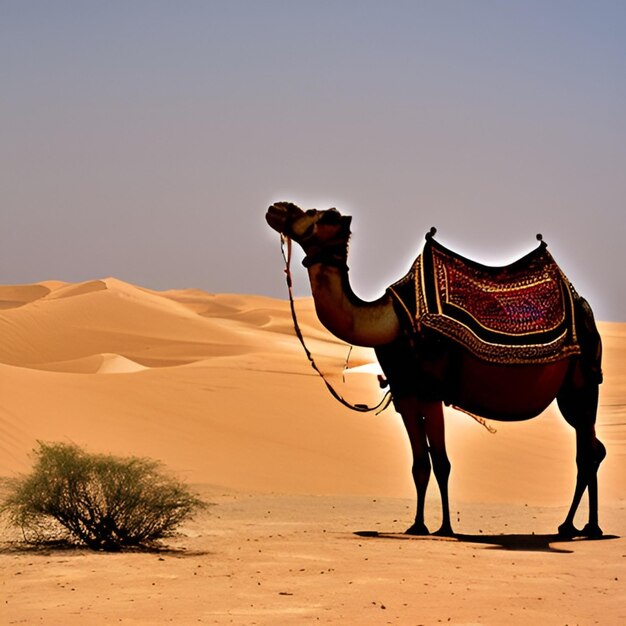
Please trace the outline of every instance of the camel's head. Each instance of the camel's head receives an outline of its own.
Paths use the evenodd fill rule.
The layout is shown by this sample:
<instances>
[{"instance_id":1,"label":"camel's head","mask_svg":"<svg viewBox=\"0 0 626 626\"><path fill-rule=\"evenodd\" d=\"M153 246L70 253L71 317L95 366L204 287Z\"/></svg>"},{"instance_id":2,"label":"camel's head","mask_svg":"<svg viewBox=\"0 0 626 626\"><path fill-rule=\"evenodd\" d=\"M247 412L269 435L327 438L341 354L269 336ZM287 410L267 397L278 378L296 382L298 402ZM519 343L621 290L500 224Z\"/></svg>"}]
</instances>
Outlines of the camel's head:
<instances>
[{"instance_id":1,"label":"camel's head","mask_svg":"<svg viewBox=\"0 0 626 626\"><path fill-rule=\"evenodd\" d=\"M266 220L273 229L299 243L307 255L305 262L310 264L315 260L320 260L320 256L328 257L327 252L332 252L331 256L335 257L339 249L346 250L350 234L351 216L343 216L334 208L323 210L312 209L304 211L292 203L286 202L277 202L270 206L266 214ZM341 254L343 258L345 262L345 254Z\"/></svg>"}]
</instances>

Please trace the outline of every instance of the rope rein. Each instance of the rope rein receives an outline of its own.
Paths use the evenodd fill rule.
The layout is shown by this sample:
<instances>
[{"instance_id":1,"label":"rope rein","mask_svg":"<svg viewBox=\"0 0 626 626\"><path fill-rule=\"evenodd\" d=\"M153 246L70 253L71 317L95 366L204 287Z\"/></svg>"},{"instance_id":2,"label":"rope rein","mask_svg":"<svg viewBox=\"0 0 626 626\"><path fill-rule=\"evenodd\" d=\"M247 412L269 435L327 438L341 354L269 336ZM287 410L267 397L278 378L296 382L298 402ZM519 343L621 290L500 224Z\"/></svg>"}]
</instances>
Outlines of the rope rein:
<instances>
[{"instance_id":1,"label":"rope rein","mask_svg":"<svg viewBox=\"0 0 626 626\"><path fill-rule=\"evenodd\" d=\"M281 251L285 264L285 272L289 298L291 314L295 332L313 369L317 372L323 381L331 395L344 406L352 410L363 413L375 411L377 415L384 411L389 405L391 401L391 392L387 391L379 403L372 407L362 403L353 404L344 399L334 388L328 381L325 376L318 367L311 353L305 343L297 318L293 294L291 268L292 242L290 238L281 234ZM344 372L347 365L349 354L344 367ZM285 246L287 250L285 253Z\"/></svg>"}]
</instances>

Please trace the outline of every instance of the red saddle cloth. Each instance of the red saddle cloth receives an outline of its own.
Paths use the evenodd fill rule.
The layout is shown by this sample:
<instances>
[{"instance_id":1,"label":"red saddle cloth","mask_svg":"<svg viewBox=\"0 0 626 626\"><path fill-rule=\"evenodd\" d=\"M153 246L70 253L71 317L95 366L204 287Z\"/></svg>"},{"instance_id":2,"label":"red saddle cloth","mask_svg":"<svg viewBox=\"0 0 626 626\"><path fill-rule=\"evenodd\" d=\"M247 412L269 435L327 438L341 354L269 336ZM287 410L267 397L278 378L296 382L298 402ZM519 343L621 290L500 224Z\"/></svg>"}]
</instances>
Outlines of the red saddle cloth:
<instances>
[{"instance_id":1,"label":"red saddle cloth","mask_svg":"<svg viewBox=\"0 0 626 626\"><path fill-rule=\"evenodd\" d=\"M556 263L543 242L532 252L510 265L502 267L489 267L467 259L449 250L429 236L424 248L408 275L389 289L402 311L406 314L413 330L421 336L430 331L453 340L483 360L500 363L512 364L553 362L580 352L574 322L573 303L574 293L573 288Z\"/></svg>"}]
</instances>

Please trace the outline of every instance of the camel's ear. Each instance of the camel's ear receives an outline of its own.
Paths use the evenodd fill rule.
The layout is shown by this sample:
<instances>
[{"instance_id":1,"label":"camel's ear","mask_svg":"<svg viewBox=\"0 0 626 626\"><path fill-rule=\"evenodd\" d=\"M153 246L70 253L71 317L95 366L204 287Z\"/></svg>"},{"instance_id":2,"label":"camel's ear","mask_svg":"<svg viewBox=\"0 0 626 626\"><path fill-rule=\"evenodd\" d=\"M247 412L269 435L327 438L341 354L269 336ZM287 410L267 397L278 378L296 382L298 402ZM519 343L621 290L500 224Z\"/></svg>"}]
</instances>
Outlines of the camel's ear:
<instances>
[{"instance_id":1,"label":"camel's ear","mask_svg":"<svg viewBox=\"0 0 626 626\"><path fill-rule=\"evenodd\" d=\"M345 237L347 242L351 234L351 230L350 227L352 218L351 216L341 216L341 232Z\"/></svg>"},{"instance_id":2,"label":"camel's ear","mask_svg":"<svg viewBox=\"0 0 626 626\"><path fill-rule=\"evenodd\" d=\"M348 230L350 230L351 220L352 220L352 216L342 216L342 225Z\"/></svg>"},{"instance_id":3,"label":"camel's ear","mask_svg":"<svg viewBox=\"0 0 626 626\"><path fill-rule=\"evenodd\" d=\"M345 233L349 235L350 233L351 216L344 216L335 208L331 208L320 212L321 216L319 223L326 225L340 225L340 231L343 235Z\"/></svg>"}]
</instances>

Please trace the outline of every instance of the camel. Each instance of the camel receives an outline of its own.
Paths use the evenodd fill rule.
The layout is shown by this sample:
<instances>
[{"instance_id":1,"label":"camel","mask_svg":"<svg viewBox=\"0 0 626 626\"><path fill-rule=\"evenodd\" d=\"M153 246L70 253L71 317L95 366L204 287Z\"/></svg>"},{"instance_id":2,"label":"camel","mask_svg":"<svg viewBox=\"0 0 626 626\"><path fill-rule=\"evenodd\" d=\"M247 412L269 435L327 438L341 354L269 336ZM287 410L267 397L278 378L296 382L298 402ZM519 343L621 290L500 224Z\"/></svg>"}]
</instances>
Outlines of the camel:
<instances>
[{"instance_id":1,"label":"camel","mask_svg":"<svg viewBox=\"0 0 626 626\"><path fill-rule=\"evenodd\" d=\"M467 329L475 320L462 310L462 304L451 308L440 293L421 293L418 309L428 300L467 317L459 322L428 312L421 317L411 308L419 280L427 275L426 245L411 273L393 285L377 301L365 302L356 296L349 285L347 259L351 217L340 214L336 209L304 211L290 202L278 202L269 207L265 218L272 228L303 247L316 312L322 324L335 336L352 345L373 347L390 389L395 409L403 420L412 450L412 475L417 495L415 520L405 532L411 535L430 535L424 520L425 495L432 468L441 495L442 525L433 535L454 536L449 510L448 485L451 466L446 450L443 403L480 417L504 421L526 420L538 416L555 398L565 420L575 429L577 475L573 498L563 523L558 528L558 535L566 540L576 537L598 538L603 534L598 522L597 471L607 451L595 434L595 425L601 375L601 341L588 303L578 295L541 243L538 249L511 266L494 269L455 255L438 243L430 252L459 265L439 268L442 280L451 281L453 272L461 280L455 298L466 297L469 309L484 297L486 304L480 304L489 320L502 313L490 303L493 294L476 291L474 275L491 282L512 271L518 286L491 289L501 293L509 307L504 326L516 317L545 341L531 341L530 345L505 345L499 340L488 343L477 341L476 333L490 328L486 322L470 333ZM515 310L516 295L534 288L545 303L540 315L522 299ZM574 526L574 517L586 489L588 493L589 517L581 531ZM570 328L559 335L553 318L557 309L569 314ZM521 332L504 338L523 343L530 332ZM426 237L426 243L434 245L435 228ZM537 280L525 280L526 272L533 272Z\"/></svg>"}]
</instances>

